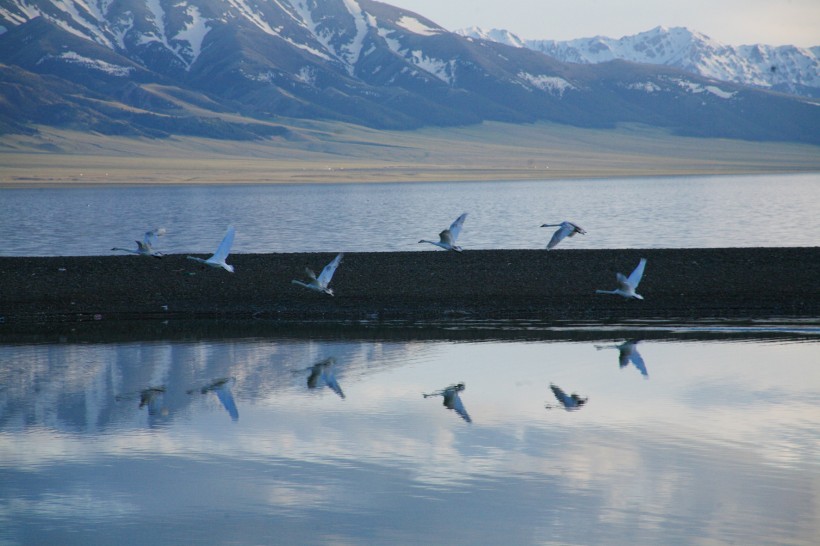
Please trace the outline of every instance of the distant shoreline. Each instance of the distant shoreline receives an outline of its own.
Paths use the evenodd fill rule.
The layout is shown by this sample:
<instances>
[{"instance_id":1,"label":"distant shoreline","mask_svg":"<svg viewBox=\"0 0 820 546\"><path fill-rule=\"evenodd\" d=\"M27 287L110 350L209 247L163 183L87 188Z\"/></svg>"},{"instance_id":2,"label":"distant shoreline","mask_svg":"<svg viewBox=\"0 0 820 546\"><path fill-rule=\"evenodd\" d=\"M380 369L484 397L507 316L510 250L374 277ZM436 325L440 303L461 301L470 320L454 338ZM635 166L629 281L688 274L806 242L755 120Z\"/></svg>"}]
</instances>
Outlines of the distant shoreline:
<instances>
[{"instance_id":1,"label":"distant shoreline","mask_svg":"<svg viewBox=\"0 0 820 546\"><path fill-rule=\"evenodd\" d=\"M160 260L136 256L49 257L0 257L0 334L22 328L48 331L62 324L99 321L210 319L250 319L275 322L334 321L524 320L609 324L636 321L717 321L798 320L820 325L820 247L796 248L618 249L582 250L468 250L461 254L443 251L363 253L347 253L332 282L336 297L311 292L289 281L303 278L305 266L319 271L335 254L238 254L228 257L237 270L233 275L223 270L205 269L181 255L171 255ZM618 296L595 294L596 289L615 289L615 272L629 273L641 257L647 257L646 272L638 291L646 298L642 301L625 299Z\"/></svg>"},{"instance_id":2,"label":"distant shoreline","mask_svg":"<svg viewBox=\"0 0 820 546\"><path fill-rule=\"evenodd\" d=\"M291 140L274 138L254 141L231 141L184 137L157 139L115 137L45 128L37 135L0 135L0 188L89 187L176 184L317 184L596 179L606 178L820 173L820 146L780 142L759 142L675 136L665 131L636 126L592 130L545 123L523 124L486 123L464 127L430 128L408 131L378 131L347 124L314 122L292 127L303 137Z\"/></svg>"},{"instance_id":3,"label":"distant shoreline","mask_svg":"<svg viewBox=\"0 0 820 546\"><path fill-rule=\"evenodd\" d=\"M276 185L309 184L323 185L336 184L387 184L487 182L543 181L618 179L693 177L708 176L738 176L820 174L820 170L740 170L728 172L724 171L656 171L649 173L639 171L613 174L602 174L596 171L592 172L577 171L572 173L555 173L543 172L535 174L523 171L488 172L485 168L480 175L469 171L460 172L427 170L423 172L419 171L403 176L392 176L387 173L368 173L363 176L354 174L334 177L315 171L311 180L296 179L286 173L272 179L268 176L254 180L243 179L207 180L165 179L133 181L110 181L103 178L95 180L65 180L59 181L32 178L28 180L0 181L0 189L65 189L69 188L84 189L94 188L176 186L195 185L203 186L234 185Z\"/></svg>"}]
</instances>

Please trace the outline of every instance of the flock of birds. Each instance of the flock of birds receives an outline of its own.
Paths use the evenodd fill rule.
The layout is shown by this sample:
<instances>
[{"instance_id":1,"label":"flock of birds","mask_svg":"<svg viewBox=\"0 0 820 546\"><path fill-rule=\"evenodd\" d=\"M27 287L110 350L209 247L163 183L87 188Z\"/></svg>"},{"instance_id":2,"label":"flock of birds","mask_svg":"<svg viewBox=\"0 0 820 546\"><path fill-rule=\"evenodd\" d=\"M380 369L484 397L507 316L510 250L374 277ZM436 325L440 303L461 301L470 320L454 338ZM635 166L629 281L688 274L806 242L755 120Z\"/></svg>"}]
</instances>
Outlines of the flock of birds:
<instances>
[{"instance_id":1,"label":"flock of birds","mask_svg":"<svg viewBox=\"0 0 820 546\"><path fill-rule=\"evenodd\" d=\"M295 279L291 283L313 291L334 296L334 291L329 286L335 272L342 260L344 253L340 253L330 263L326 265L318 276L310 269L306 267L307 282ZM641 258L639 263L628 277L619 272L616 275L617 287L612 290L595 290L599 294L613 294L632 299L644 299L636 291L644 273L646 262L646 258ZM234 266L226 262L235 236L235 227L229 226L226 233L213 255L206 259L188 255L187 258L213 268L221 268L233 274ZM457 241L468 213L464 212L447 228L440 232L438 241L422 239L418 243L428 243L449 251L462 252L463 248L457 245ZM165 254L155 249L159 237L166 233L164 227L145 232L143 241L136 240L137 249L130 249L115 247L111 249L161 259ZM587 234L585 230L573 222L564 221L559 224L542 224L541 227L558 227L547 244L546 249L551 250L567 237L572 237L577 234Z\"/></svg>"}]
</instances>

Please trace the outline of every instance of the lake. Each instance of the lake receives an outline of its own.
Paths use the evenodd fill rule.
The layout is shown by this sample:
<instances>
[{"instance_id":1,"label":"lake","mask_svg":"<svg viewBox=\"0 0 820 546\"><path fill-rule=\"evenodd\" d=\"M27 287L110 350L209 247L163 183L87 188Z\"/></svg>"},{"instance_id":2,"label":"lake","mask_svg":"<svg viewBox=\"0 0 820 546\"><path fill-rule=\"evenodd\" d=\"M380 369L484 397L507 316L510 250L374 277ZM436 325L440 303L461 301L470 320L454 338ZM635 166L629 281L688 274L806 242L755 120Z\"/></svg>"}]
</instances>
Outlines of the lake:
<instances>
[{"instance_id":1,"label":"lake","mask_svg":"<svg viewBox=\"0 0 820 546\"><path fill-rule=\"evenodd\" d=\"M651 545L728 544L814 545L820 532L820 332L817 320L766 325L751 318L743 324L570 324L457 322L411 326L397 324L281 326L271 322L166 322L52 324L28 335L0 330L0 546L36 544L514 544ZM467 249L543 248L552 232L539 225L571 219L589 232L562 242L558 248L611 248L817 246L820 232L820 174L747 176L438 184L252 185L13 189L0 190L1 256L101 255L134 243L147 228L166 227L158 249L167 253L212 253L229 224L237 227L233 253L432 250L416 241L433 238L462 212L470 212L458 242Z\"/></svg>"},{"instance_id":2,"label":"lake","mask_svg":"<svg viewBox=\"0 0 820 546\"><path fill-rule=\"evenodd\" d=\"M748 328L651 327L563 328L535 324L439 329L309 327L293 329L229 324L186 327L170 323L168 334L70 332L51 342L17 340L0 344L0 544L589 544L816 544L820 529L820 331L816 327ZM578 398L560 402L550 385Z\"/></svg>"},{"instance_id":3,"label":"lake","mask_svg":"<svg viewBox=\"0 0 820 546\"><path fill-rule=\"evenodd\" d=\"M625 179L389 184L166 186L155 187L0 189L0 231L4 237L0 256L111 255L111 247L132 247L145 231L159 226L168 229L158 248L167 253L213 253L229 224L237 228L233 253L372 251L416 251L434 248L417 241L434 238L464 211L470 213L458 242L466 249L520 248L544 248L553 229L539 228L541 224L571 220L585 228L589 234L566 240L558 248L640 248L817 246L820 236L820 173L792 175L722 176Z\"/></svg>"}]
</instances>

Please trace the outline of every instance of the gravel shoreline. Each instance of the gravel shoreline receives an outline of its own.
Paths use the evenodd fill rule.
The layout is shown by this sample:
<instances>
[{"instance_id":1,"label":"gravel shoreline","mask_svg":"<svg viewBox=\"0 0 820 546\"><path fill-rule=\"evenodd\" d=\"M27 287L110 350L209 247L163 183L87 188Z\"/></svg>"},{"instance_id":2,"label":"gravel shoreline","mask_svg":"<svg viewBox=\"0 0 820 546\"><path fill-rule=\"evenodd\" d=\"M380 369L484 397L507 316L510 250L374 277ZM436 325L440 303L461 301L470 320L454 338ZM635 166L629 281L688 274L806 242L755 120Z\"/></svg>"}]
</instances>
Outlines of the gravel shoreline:
<instances>
[{"instance_id":1,"label":"gravel shoreline","mask_svg":"<svg viewBox=\"0 0 820 546\"><path fill-rule=\"evenodd\" d=\"M263 319L276 321L487 320L526 320L607 323L662 320L683 322L717 320L747 321L787 319L820 323L820 248L758 248L567 250L468 250L460 254L445 251L348 253L333 278L334 297L310 291L290 283L291 279L303 279L305 266L319 272L336 254L236 254L229 257L237 272L206 268L178 254L158 259L136 256L42 257L0 257L0 332L69 322L186 319ZM595 293L596 289L614 289L616 271L628 275L643 256L649 260L638 292L646 298L642 301Z\"/></svg>"}]
</instances>

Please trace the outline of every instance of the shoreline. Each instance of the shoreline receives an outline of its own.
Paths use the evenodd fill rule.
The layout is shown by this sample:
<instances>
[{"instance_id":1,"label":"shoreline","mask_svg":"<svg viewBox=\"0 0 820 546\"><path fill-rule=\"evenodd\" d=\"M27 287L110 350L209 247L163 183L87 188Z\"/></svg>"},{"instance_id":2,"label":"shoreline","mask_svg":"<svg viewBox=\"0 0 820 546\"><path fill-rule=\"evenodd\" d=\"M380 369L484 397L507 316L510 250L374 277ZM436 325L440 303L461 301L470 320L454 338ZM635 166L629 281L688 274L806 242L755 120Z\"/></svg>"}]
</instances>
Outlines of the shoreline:
<instances>
[{"instance_id":1,"label":"shoreline","mask_svg":"<svg viewBox=\"0 0 820 546\"><path fill-rule=\"evenodd\" d=\"M499 182L541 181L547 183L555 181L584 180L672 178L754 176L786 176L820 174L820 168L744 169L723 170L719 169L666 170L662 169L647 172L639 169L614 172L589 171L509 170L491 171L485 168L477 170L468 169L457 171L442 169L414 169L403 174L389 174L391 169L375 168L371 170L349 169L345 174L336 176L318 171L297 174L285 173L273 178L270 171L247 178L232 178L228 177L203 179L176 178L165 176L153 179L143 177L139 180L113 180L101 175L70 178L17 178L10 180L0 180L0 190L39 189L80 189L141 187L245 185L249 186L361 184L465 183L476 182Z\"/></svg>"},{"instance_id":2,"label":"shoreline","mask_svg":"<svg viewBox=\"0 0 820 546\"><path fill-rule=\"evenodd\" d=\"M798 320L820 325L820 247L761 248L544 250L468 250L463 253L436 251L346 253L330 285L337 294L332 297L292 285L290 279L303 279L305 266L319 271L336 253L238 254L228 257L236 272L206 268L177 254L158 259L135 256L35 257L0 257L0 333L36 329L47 330L70 323L144 320L249 319L277 322L426 321L481 321L506 320L608 324L642 321L702 322L707 321ZM595 294L595 289L615 289L615 272L628 274L643 256L649 261L638 291L645 300L628 300L616 295Z\"/></svg>"},{"instance_id":3,"label":"shoreline","mask_svg":"<svg viewBox=\"0 0 820 546\"><path fill-rule=\"evenodd\" d=\"M820 173L820 146L782 142L762 142L677 136L667 131L627 123L611 129L586 129L542 122L526 124L491 122L461 127L433 127L408 131L380 131L338 122L291 122L292 139L275 138L251 141L226 141L180 136L163 139L127 138L40 127L37 135L0 135L0 188L189 184L246 183L255 184L398 183L421 182L530 180L670 176L698 176Z\"/></svg>"}]
</instances>

